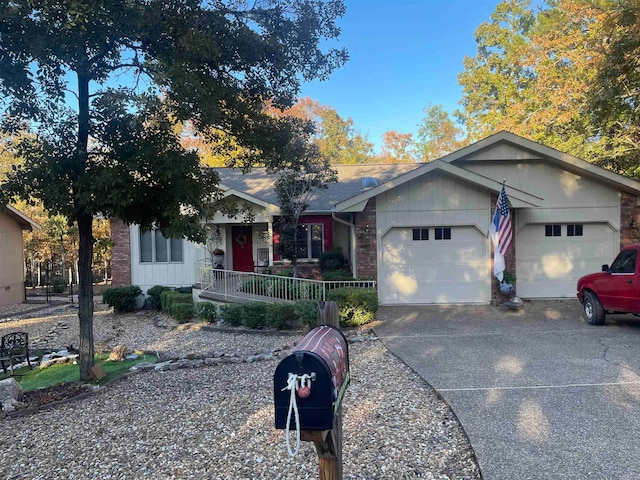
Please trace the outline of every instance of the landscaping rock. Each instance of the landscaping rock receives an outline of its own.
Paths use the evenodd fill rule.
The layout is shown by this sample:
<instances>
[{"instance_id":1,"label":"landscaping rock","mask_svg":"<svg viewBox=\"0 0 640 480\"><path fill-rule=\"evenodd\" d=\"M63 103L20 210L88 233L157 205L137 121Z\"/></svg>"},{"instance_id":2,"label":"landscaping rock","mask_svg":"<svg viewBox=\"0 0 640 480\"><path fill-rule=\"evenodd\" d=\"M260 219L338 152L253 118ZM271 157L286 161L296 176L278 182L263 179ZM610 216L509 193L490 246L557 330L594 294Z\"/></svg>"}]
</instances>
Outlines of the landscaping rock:
<instances>
[{"instance_id":1,"label":"landscaping rock","mask_svg":"<svg viewBox=\"0 0 640 480\"><path fill-rule=\"evenodd\" d=\"M117 345L117 346L113 348L110 354L109 360L114 361L122 361L125 359L126 353L126 346L124 345Z\"/></svg>"},{"instance_id":2,"label":"landscaping rock","mask_svg":"<svg viewBox=\"0 0 640 480\"><path fill-rule=\"evenodd\" d=\"M156 364L149 362L142 362L133 366L128 370L132 371L135 371L150 370L155 368Z\"/></svg>"},{"instance_id":3,"label":"landscaping rock","mask_svg":"<svg viewBox=\"0 0 640 480\"><path fill-rule=\"evenodd\" d=\"M0 381L0 403L4 412L12 411L20 404L17 400L18 396L23 392L22 388L14 378L9 378L4 380Z\"/></svg>"}]
</instances>

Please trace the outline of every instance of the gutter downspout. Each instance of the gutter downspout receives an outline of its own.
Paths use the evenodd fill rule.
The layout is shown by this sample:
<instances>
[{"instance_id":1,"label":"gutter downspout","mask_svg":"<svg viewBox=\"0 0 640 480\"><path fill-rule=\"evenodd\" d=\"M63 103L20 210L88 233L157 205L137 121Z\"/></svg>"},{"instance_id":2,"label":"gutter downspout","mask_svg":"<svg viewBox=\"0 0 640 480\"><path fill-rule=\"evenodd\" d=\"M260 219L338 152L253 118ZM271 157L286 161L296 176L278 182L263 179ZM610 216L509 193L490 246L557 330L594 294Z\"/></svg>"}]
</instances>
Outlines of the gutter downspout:
<instances>
[{"instance_id":1,"label":"gutter downspout","mask_svg":"<svg viewBox=\"0 0 640 480\"><path fill-rule=\"evenodd\" d=\"M349 226L350 230L349 238L351 251L351 265L353 278L357 277L356 251L355 226L354 224L346 221L336 216L336 212L332 211L332 219L339 223Z\"/></svg>"}]
</instances>

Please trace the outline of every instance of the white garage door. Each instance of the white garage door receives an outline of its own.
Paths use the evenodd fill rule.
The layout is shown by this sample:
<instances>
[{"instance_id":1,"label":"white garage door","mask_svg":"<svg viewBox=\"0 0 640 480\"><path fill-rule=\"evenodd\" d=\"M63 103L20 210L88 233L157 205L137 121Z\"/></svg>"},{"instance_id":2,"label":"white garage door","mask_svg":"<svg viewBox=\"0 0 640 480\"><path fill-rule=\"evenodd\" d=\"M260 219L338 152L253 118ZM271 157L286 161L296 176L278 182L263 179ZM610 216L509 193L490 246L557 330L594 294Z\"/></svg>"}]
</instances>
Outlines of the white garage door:
<instances>
[{"instance_id":1,"label":"white garage door","mask_svg":"<svg viewBox=\"0 0 640 480\"><path fill-rule=\"evenodd\" d=\"M486 238L474 227L450 227L444 236L450 233L450 238L436 240L436 232L434 227L424 227L419 230L419 239L414 239L414 228L393 228L382 238L382 253L379 289L382 304L412 304L487 303L489 294L486 246ZM428 238L424 233L428 229Z\"/></svg>"},{"instance_id":2,"label":"white garage door","mask_svg":"<svg viewBox=\"0 0 640 480\"><path fill-rule=\"evenodd\" d=\"M526 298L575 298L577 280L584 274L600 271L602 264L610 263L619 249L615 232L607 223L578 225L556 224L555 231L547 232L548 227L544 225L527 225L517 233L516 264L516 289L519 296ZM570 229L574 230L573 237L567 234ZM582 235L574 235L580 232L580 226ZM556 234L548 237L547 233Z\"/></svg>"}]
</instances>

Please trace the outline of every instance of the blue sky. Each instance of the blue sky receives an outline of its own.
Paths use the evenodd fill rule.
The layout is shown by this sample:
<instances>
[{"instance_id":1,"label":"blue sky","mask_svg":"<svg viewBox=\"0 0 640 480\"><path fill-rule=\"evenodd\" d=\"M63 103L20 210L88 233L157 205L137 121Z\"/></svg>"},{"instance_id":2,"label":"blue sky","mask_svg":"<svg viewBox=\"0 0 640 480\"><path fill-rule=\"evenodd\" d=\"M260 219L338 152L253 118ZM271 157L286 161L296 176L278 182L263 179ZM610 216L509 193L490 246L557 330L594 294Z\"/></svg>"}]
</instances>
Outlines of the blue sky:
<instances>
[{"instance_id":1,"label":"blue sky","mask_svg":"<svg viewBox=\"0 0 640 480\"><path fill-rule=\"evenodd\" d=\"M461 91L456 78L463 69L463 57L476 55L474 31L482 22L486 22L500 0L345 0L347 14L337 22L342 30L339 45L346 47L351 58L343 68L335 71L327 81L307 83L302 86L301 97L307 96L336 109L343 118L351 117L357 130L367 135L379 151L382 132L389 130L417 134L417 124L424 118L423 108L430 104L440 104L451 113L460 106Z\"/></svg>"}]
</instances>

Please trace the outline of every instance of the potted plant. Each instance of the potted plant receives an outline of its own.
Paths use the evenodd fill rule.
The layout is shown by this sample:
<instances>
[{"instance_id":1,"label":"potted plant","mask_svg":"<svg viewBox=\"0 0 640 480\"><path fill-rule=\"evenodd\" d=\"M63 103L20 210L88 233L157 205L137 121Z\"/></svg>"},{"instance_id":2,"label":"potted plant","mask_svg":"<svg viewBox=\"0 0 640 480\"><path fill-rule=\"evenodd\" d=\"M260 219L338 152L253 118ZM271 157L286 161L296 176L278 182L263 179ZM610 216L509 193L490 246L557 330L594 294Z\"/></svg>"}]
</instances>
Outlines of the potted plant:
<instances>
[{"instance_id":1,"label":"potted plant","mask_svg":"<svg viewBox=\"0 0 640 480\"><path fill-rule=\"evenodd\" d=\"M216 248L211 252L212 254L212 259L214 267L217 267L218 265L222 265L224 260L224 251L220 248Z\"/></svg>"}]
</instances>

